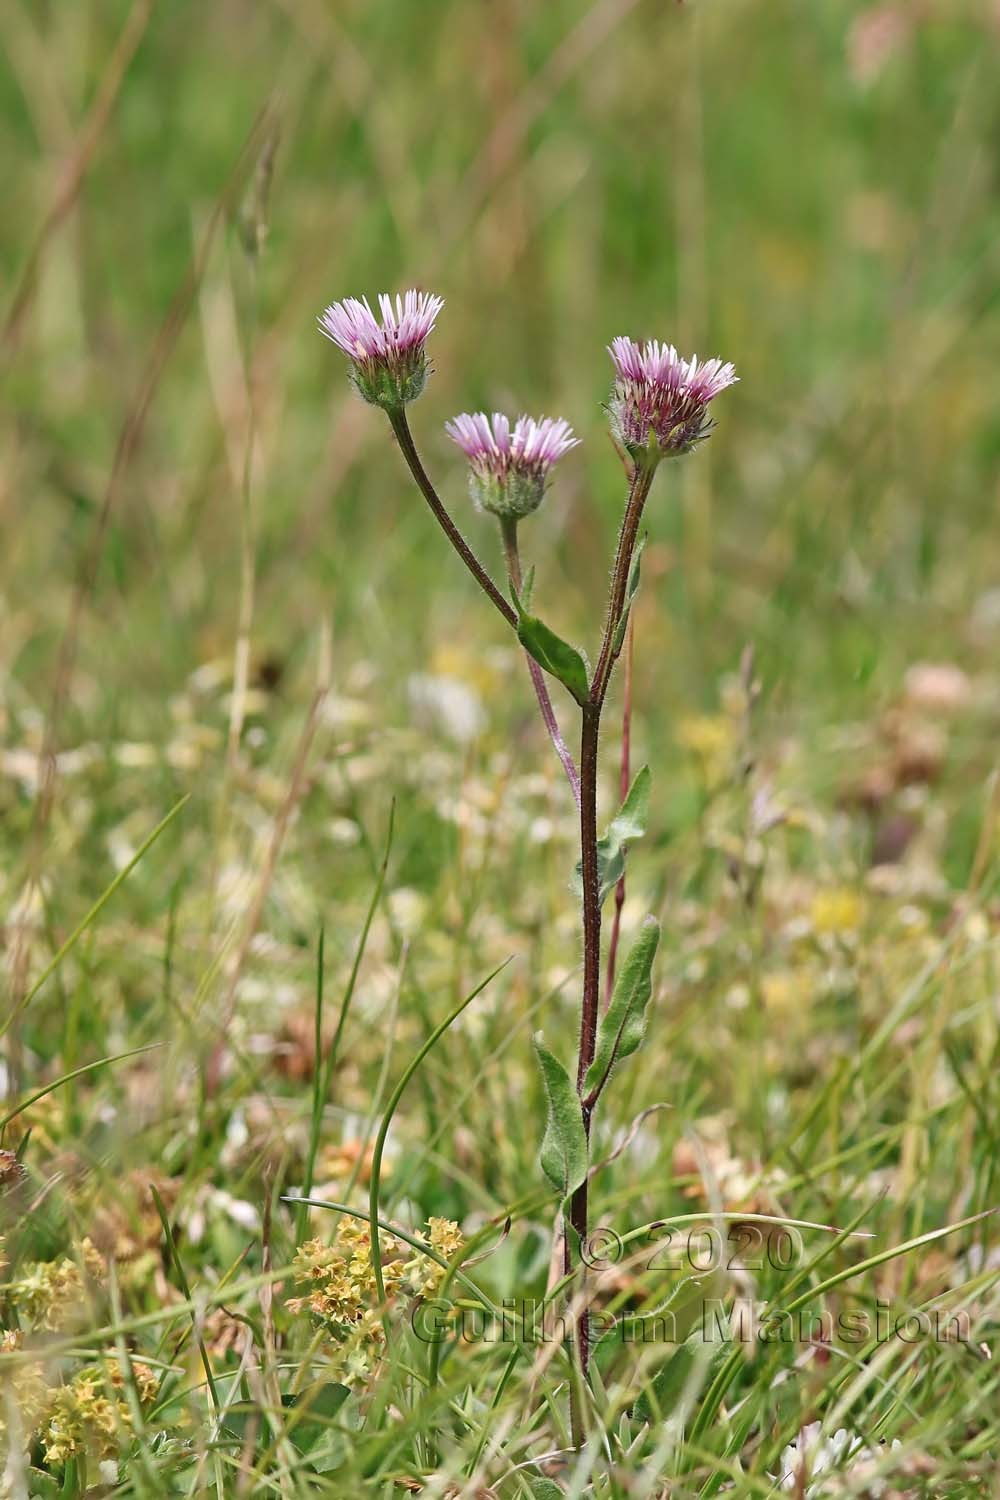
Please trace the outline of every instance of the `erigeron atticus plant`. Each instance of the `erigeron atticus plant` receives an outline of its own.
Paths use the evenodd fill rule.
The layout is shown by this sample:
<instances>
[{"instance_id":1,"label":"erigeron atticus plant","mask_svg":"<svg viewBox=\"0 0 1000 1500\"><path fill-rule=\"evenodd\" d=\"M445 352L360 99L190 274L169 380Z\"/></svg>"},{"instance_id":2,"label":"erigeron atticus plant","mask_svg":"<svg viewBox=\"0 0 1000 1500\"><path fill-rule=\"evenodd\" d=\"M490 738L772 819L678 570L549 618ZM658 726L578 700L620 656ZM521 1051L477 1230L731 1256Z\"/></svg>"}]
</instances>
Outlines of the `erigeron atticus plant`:
<instances>
[{"instance_id":1,"label":"erigeron atticus plant","mask_svg":"<svg viewBox=\"0 0 1000 1500\"><path fill-rule=\"evenodd\" d=\"M611 678L625 640L630 609L639 584L639 527L659 462L688 453L711 432L710 402L737 379L731 363L683 359L672 345L616 337L609 348L615 378L607 409L613 434L628 462L629 481L596 664L591 668L581 652L563 640L532 611L533 573L522 575L517 527L541 505L556 462L579 443L565 419L465 412L446 424L447 433L468 460L470 492L476 505L498 518L511 598L505 597L458 529L421 462L407 421L406 407L423 392L430 369L425 345L443 305L441 298L411 289L401 296L379 295L380 321L366 300L347 299L325 309L319 328L351 359L351 380L363 399L383 409L414 480L459 557L524 647L543 721L564 768L580 816L579 884L584 959L576 1079L536 1036L535 1047L548 1101L548 1118L541 1147L541 1166L562 1201L566 1275L579 1269L579 1251L587 1236L591 1121L614 1066L637 1049L642 1040L660 927L649 915L624 962L602 1015L600 1004L601 922L604 900L623 875L626 846L643 833L649 794L648 770L638 772L617 815L599 837L597 821L598 760L602 714ZM547 675L567 689L579 711L579 764L564 742L549 695ZM587 1320L576 1325L575 1350L580 1372L586 1378L589 1361ZM573 1440L583 1440L579 1402L573 1400ZM379 1255L377 1231L372 1239L372 1258Z\"/></svg>"}]
</instances>

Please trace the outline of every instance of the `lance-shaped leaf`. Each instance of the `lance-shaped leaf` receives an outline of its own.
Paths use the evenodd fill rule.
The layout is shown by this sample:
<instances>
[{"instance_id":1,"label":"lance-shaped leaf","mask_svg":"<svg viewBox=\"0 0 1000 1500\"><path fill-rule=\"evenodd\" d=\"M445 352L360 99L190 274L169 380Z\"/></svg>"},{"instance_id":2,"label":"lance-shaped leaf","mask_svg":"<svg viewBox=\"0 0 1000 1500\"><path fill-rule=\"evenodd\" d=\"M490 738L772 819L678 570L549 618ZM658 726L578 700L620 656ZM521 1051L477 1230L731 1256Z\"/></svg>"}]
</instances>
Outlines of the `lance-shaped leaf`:
<instances>
[{"instance_id":1,"label":"lance-shaped leaf","mask_svg":"<svg viewBox=\"0 0 1000 1500\"><path fill-rule=\"evenodd\" d=\"M518 615L517 636L524 648L543 669L561 681L580 705L586 704L589 694L589 676L586 661L579 650L563 640L538 617L528 612L526 601L533 583L533 574L530 574L528 592L522 598L512 586L511 592Z\"/></svg>"},{"instance_id":2,"label":"lance-shaped leaf","mask_svg":"<svg viewBox=\"0 0 1000 1500\"><path fill-rule=\"evenodd\" d=\"M616 658L622 649L632 605L638 590L640 581L640 568L641 556L647 540L647 536L645 532L640 539L633 554L623 609L616 627L613 639L613 653Z\"/></svg>"},{"instance_id":3,"label":"lance-shaped leaf","mask_svg":"<svg viewBox=\"0 0 1000 1500\"><path fill-rule=\"evenodd\" d=\"M637 772L625 800L616 816L598 841L598 869L600 902L604 901L625 871L625 851L630 842L643 836L646 830L650 801L651 777L648 766L644 766ZM582 890L582 873L579 861L576 866L574 886L577 891Z\"/></svg>"},{"instance_id":4,"label":"lance-shaped leaf","mask_svg":"<svg viewBox=\"0 0 1000 1500\"><path fill-rule=\"evenodd\" d=\"M680 1344L655 1375L649 1387L642 1391L636 1401L632 1412L636 1420L649 1423L673 1416L684 1396L691 1398L707 1383L725 1348L725 1343L707 1344L701 1339Z\"/></svg>"},{"instance_id":5,"label":"lance-shaped leaf","mask_svg":"<svg viewBox=\"0 0 1000 1500\"><path fill-rule=\"evenodd\" d=\"M563 640L536 616L521 614L517 629L518 639L531 656L548 672L562 682L579 704L586 703L589 692L589 682L586 664L582 655L577 649Z\"/></svg>"},{"instance_id":6,"label":"lance-shaped leaf","mask_svg":"<svg viewBox=\"0 0 1000 1500\"><path fill-rule=\"evenodd\" d=\"M563 1500L565 1492L553 1481L545 1477L539 1477L528 1475L526 1479L535 1500Z\"/></svg>"},{"instance_id":7,"label":"lance-shaped leaf","mask_svg":"<svg viewBox=\"0 0 1000 1500\"><path fill-rule=\"evenodd\" d=\"M615 1064L635 1052L640 1046L645 1032L646 1009L652 990L651 972L660 936L660 926L654 917L648 916L618 975L609 1005L600 1022L594 1057L585 1079L585 1091L590 1098L599 1094Z\"/></svg>"},{"instance_id":8,"label":"lance-shaped leaf","mask_svg":"<svg viewBox=\"0 0 1000 1500\"><path fill-rule=\"evenodd\" d=\"M586 1176L589 1162L587 1141L579 1097L564 1067L546 1048L539 1032L533 1040L547 1098L547 1122L540 1153L540 1163L549 1182L565 1196L574 1191Z\"/></svg>"}]
</instances>

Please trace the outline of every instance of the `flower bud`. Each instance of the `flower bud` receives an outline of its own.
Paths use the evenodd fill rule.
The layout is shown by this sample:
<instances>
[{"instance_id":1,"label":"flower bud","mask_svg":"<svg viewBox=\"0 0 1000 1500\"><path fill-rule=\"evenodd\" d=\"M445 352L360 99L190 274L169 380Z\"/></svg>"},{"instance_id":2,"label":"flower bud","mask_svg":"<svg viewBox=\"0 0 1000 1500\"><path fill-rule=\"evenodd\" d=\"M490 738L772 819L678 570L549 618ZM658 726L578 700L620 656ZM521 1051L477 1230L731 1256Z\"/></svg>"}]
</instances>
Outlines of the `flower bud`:
<instances>
[{"instance_id":1,"label":"flower bud","mask_svg":"<svg viewBox=\"0 0 1000 1500\"><path fill-rule=\"evenodd\" d=\"M320 331L352 360L351 379L356 389L366 402L388 409L397 409L415 400L423 391L430 368L424 346L443 304L442 298L412 289L393 300L388 294L380 294L378 299L382 320L380 325L366 299L348 298L327 308L319 321Z\"/></svg>"},{"instance_id":2,"label":"flower bud","mask_svg":"<svg viewBox=\"0 0 1000 1500\"><path fill-rule=\"evenodd\" d=\"M494 413L491 420L484 412L472 414L464 413L445 425L447 433L470 461L469 488L477 507L503 518L519 520L534 512L543 499L551 470L556 461L578 442L566 420L545 418L537 420L521 415L512 428L509 420L503 413Z\"/></svg>"},{"instance_id":3,"label":"flower bud","mask_svg":"<svg viewBox=\"0 0 1000 1500\"><path fill-rule=\"evenodd\" d=\"M713 359L699 363L696 355L685 362L674 347L653 341L638 345L628 337L617 337L608 348L617 374L608 408L614 435L636 463L655 465L662 457L683 455L708 436L714 425L707 413L708 405L721 391L737 381L732 364Z\"/></svg>"}]
</instances>

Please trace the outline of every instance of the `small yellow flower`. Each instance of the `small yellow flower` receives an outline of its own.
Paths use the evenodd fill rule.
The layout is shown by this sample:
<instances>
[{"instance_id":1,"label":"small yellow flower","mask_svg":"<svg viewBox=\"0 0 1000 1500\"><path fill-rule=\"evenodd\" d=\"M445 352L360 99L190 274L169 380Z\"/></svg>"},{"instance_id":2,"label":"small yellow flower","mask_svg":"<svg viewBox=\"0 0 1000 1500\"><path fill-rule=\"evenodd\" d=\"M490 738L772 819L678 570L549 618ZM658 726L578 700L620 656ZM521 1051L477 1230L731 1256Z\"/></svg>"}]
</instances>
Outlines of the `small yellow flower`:
<instances>
[{"instance_id":1,"label":"small yellow flower","mask_svg":"<svg viewBox=\"0 0 1000 1500\"><path fill-rule=\"evenodd\" d=\"M14 1424L19 1431L19 1439L26 1447L44 1415L49 1402L49 1392L39 1364L26 1363L11 1368L0 1377L0 1462L7 1449L9 1438L14 1435L8 1427L11 1402L16 1415ZM21 1331L8 1330L0 1334L0 1354L11 1354L21 1351L25 1345Z\"/></svg>"},{"instance_id":2,"label":"small yellow flower","mask_svg":"<svg viewBox=\"0 0 1000 1500\"><path fill-rule=\"evenodd\" d=\"M846 887L836 887L816 892L810 907L810 921L815 932L819 935L843 935L856 932L862 924L865 912L864 904L858 892Z\"/></svg>"},{"instance_id":3,"label":"small yellow flower","mask_svg":"<svg viewBox=\"0 0 1000 1500\"><path fill-rule=\"evenodd\" d=\"M107 1280L107 1265L105 1259L89 1237L85 1235L80 1246L80 1254L86 1275L99 1285L105 1285Z\"/></svg>"},{"instance_id":4,"label":"small yellow flower","mask_svg":"<svg viewBox=\"0 0 1000 1500\"><path fill-rule=\"evenodd\" d=\"M347 1384L365 1383L382 1353L384 1335L371 1256L370 1228L366 1221L344 1218L331 1245L314 1238L299 1246L293 1263L295 1283L307 1289L305 1295L287 1300L287 1308L294 1314L308 1312L332 1338L328 1356L333 1377ZM414 1296L431 1296L444 1279L444 1269L422 1251L403 1261L401 1244L392 1234L380 1234L382 1272L387 1299L391 1304L402 1293ZM428 1243L447 1259L464 1243L457 1223L433 1217L429 1222Z\"/></svg>"},{"instance_id":5,"label":"small yellow flower","mask_svg":"<svg viewBox=\"0 0 1000 1500\"><path fill-rule=\"evenodd\" d=\"M60 1465L81 1454L100 1459L112 1458L118 1454L120 1436L130 1430L131 1418L125 1403L110 1400L102 1391L100 1374L88 1370L54 1392L50 1413L40 1435L47 1463Z\"/></svg>"},{"instance_id":6,"label":"small yellow flower","mask_svg":"<svg viewBox=\"0 0 1000 1500\"><path fill-rule=\"evenodd\" d=\"M441 1285L446 1273L443 1267L421 1252L417 1252L406 1264L406 1285L413 1293L424 1297L433 1296ZM445 1259L450 1261L465 1242L458 1226L454 1221L432 1216L428 1221L428 1240L432 1248Z\"/></svg>"},{"instance_id":7,"label":"small yellow flower","mask_svg":"<svg viewBox=\"0 0 1000 1500\"><path fill-rule=\"evenodd\" d=\"M735 747L734 727L731 719L724 715L693 715L684 718L677 725L675 736L678 745L685 750L698 762L700 771L707 782L714 784L724 780L730 770Z\"/></svg>"},{"instance_id":8,"label":"small yellow flower","mask_svg":"<svg viewBox=\"0 0 1000 1500\"><path fill-rule=\"evenodd\" d=\"M85 1311L88 1285L103 1285L107 1276L106 1262L88 1237L80 1242L78 1259L63 1257L56 1261L28 1263L22 1276L9 1285L8 1294L13 1304L33 1328L57 1332L78 1320Z\"/></svg>"},{"instance_id":9,"label":"small yellow flower","mask_svg":"<svg viewBox=\"0 0 1000 1500\"><path fill-rule=\"evenodd\" d=\"M82 1454L99 1461L118 1457L122 1442L132 1433L132 1419L128 1405L114 1395L125 1386L125 1372L115 1360L107 1369L89 1367L79 1372L70 1383L48 1392L48 1410L39 1432L47 1463L60 1465ZM159 1388L159 1376L147 1365L135 1360L131 1367L140 1402L147 1404L155 1398Z\"/></svg>"},{"instance_id":10,"label":"small yellow flower","mask_svg":"<svg viewBox=\"0 0 1000 1500\"><path fill-rule=\"evenodd\" d=\"M77 1263L65 1256L58 1261L29 1263L20 1277L11 1284L9 1291L10 1300L23 1318L32 1328L58 1332L77 1319L84 1307L84 1281Z\"/></svg>"},{"instance_id":11,"label":"small yellow flower","mask_svg":"<svg viewBox=\"0 0 1000 1500\"><path fill-rule=\"evenodd\" d=\"M434 675L451 678L468 684L487 699L496 693L500 685L497 672L481 652L468 650L453 642L438 645L431 657L430 670Z\"/></svg>"},{"instance_id":12,"label":"small yellow flower","mask_svg":"<svg viewBox=\"0 0 1000 1500\"><path fill-rule=\"evenodd\" d=\"M761 992L766 1009L778 1016L797 1014L805 1014L815 984L808 974L788 969L766 974L761 981Z\"/></svg>"}]
</instances>

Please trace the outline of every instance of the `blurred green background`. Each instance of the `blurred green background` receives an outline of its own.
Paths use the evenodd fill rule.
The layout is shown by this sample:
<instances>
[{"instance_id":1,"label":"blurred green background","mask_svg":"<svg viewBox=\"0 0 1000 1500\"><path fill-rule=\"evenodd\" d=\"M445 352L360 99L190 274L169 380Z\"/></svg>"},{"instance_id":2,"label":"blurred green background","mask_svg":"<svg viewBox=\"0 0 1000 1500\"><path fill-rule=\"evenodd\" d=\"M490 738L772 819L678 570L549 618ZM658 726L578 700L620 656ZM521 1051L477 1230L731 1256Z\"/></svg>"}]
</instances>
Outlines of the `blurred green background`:
<instances>
[{"instance_id":1,"label":"blurred green background","mask_svg":"<svg viewBox=\"0 0 1000 1500\"><path fill-rule=\"evenodd\" d=\"M537 1025L566 1060L575 1044L579 948L573 807L540 727L521 655L444 544L394 449L384 416L352 396L342 357L315 327L331 300L420 285L447 299L430 346L436 373L409 417L431 474L483 560L501 572L492 519L474 513L444 421L476 407L567 417L581 438L521 539L542 618L595 654L625 481L604 420L612 336L655 337L737 365L709 443L656 476L636 612L634 762L654 771L650 832L630 854L625 943L648 911L663 918L651 1040L597 1123L600 1155L643 1106L670 1101L595 1187L595 1211L627 1226L690 1206L708 1177L689 1140L699 1135L728 1204L759 1202L827 1223L875 1223L886 1245L994 1204L997 1155L997 737L1000 732L1000 306L1000 7L990 0L103 0L0 0L0 282L0 923L11 1001L1 1077L24 1090L124 1048L167 1041L163 1051L59 1088L24 1120L31 1171L60 1189L27 1227L36 1254L55 1255L94 1225L93 1202L139 1203L154 1172L180 1225L221 1187L210 1236L191 1246L191 1280L215 1279L252 1245L225 1205L250 1208L314 1176L361 1201L368 1147L389 1086L453 1004L510 954L516 956L412 1079L393 1125L382 1204L405 1217L494 1215L535 1189L543 1106L528 1039ZM317 934L325 923L329 1037L362 929L394 798L395 842L317 1141L309 1137ZM904 1390L943 1451L981 1409L991 1367L961 1354L949 1406L935 1378ZM191 799L30 1004L20 1005L84 914L183 794ZM500 1290L546 1279L552 1205L509 1248L522 1259ZM602 818L616 794L622 694L616 684L607 707ZM990 1225L955 1243L952 1288L983 1266ZM749 644L762 694L749 715L738 666ZM279 1265L304 1227L275 1203Z\"/></svg>"},{"instance_id":2,"label":"blurred green background","mask_svg":"<svg viewBox=\"0 0 1000 1500\"><path fill-rule=\"evenodd\" d=\"M66 219L46 241L18 330L3 350L4 664L41 708L69 587L92 535L117 443L199 239L262 109L272 110L280 131L255 300L234 235L218 237L115 500L81 644L83 667L101 680L122 733L143 734L200 651L231 633L238 587L239 464L227 462L227 435L239 450L244 353L256 301L255 370L261 443L254 492L258 574L256 638L270 650L295 657L324 612L332 612L339 661L384 637L387 672L408 672L443 635L485 645L494 631L409 490L378 416L352 403L339 357L314 334L314 315L332 298L420 283L448 299L433 348L438 373L413 422L456 512L467 512L460 464L440 434L449 414L482 405L566 414L585 440L524 544L537 558L548 613L592 636L621 497L620 474L602 422L610 337L624 330L734 360L742 378L708 450L660 483L652 526L663 564L644 638L645 699L704 695L752 636L768 681L790 708L821 672L843 696L887 682L921 640L936 641L995 579L998 417L997 13L985 3L875 5L769 0L446 3L176 0L132 12L137 44ZM2 274L11 301L38 231L83 140L130 6L4 1ZM489 525L464 514L481 552L496 553ZM79 731L103 729L82 704Z\"/></svg>"},{"instance_id":3,"label":"blurred green background","mask_svg":"<svg viewBox=\"0 0 1000 1500\"><path fill-rule=\"evenodd\" d=\"M437 372L411 418L428 463L479 552L500 568L490 519L474 514L443 421L476 406L566 415L583 439L522 539L545 617L594 650L624 482L603 418L612 335L655 336L735 362L742 382L718 404L719 430L695 458L661 472L653 499L637 636L637 755L654 765L661 836L697 829L704 801L680 776L748 642L765 691L760 733L775 751L795 736L791 781L833 809L863 726L895 702L906 668L926 657L988 672L1000 638L997 507L1000 214L997 187L999 13L985 3L870 4L828 0L595 0L421 0L172 0L162 3L3 0L2 133L5 197L0 236L6 304L0 370L6 902L22 891L45 723L65 759L41 849L56 906L78 912L180 792L194 793L182 884L229 857L212 840L225 820L225 689L239 631L244 517L254 558L250 735L228 772L245 801L234 836L245 848L280 803L330 623L335 704L320 759L357 770L351 795L324 784L294 839L313 850L293 928L311 942L315 908L369 869L359 852L330 853L328 820L357 808L381 827L396 778L418 782L400 836L405 882L427 886L455 865L456 836L409 756L414 673L455 679L476 696L482 722L463 763L490 779L496 753L554 775L519 664L408 483L382 417L351 396L341 356L315 332L315 317L331 299L420 284L447 298L431 348ZM990 703L950 744L948 825L937 846L948 873L963 881L974 857L997 722ZM150 906L163 917L168 886L151 882ZM850 831L863 865L866 824ZM551 897L572 923L562 884Z\"/></svg>"}]
</instances>

